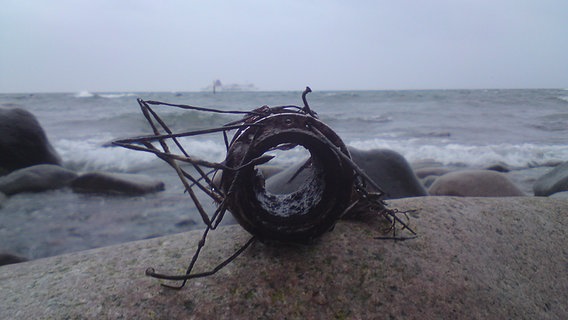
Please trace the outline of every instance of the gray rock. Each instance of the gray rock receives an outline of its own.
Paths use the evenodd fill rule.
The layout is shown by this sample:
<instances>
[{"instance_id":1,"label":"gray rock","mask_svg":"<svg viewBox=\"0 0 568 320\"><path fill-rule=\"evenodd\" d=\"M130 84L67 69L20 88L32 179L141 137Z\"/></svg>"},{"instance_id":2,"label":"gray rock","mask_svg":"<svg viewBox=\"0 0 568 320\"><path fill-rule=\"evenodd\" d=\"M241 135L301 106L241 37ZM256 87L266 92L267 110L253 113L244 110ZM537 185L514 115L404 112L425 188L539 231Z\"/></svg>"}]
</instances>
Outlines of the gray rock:
<instances>
[{"instance_id":1,"label":"gray rock","mask_svg":"<svg viewBox=\"0 0 568 320\"><path fill-rule=\"evenodd\" d=\"M438 176L431 175L426 177L422 179L421 178L422 183L425 188L428 188L437 180Z\"/></svg>"},{"instance_id":2,"label":"gray rock","mask_svg":"<svg viewBox=\"0 0 568 320\"><path fill-rule=\"evenodd\" d=\"M18 256L8 253L0 253L0 266L19 263L27 261L27 259L22 257Z\"/></svg>"},{"instance_id":3,"label":"gray rock","mask_svg":"<svg viewBox=\"0 0 568 320\"><path fill-rule=\"evenodd\" d=\"M535 196L548 196L552 194L564 191L568 191L568 162L565 162L538 179L534 184L533 189Z\"/></svg>"},{"instance_id":4,"label":"gray rock","mask_svg":"<svg viewBox=\"0 0 568 320\"><path fill-rule=\"evenodd\" d=\"M499 162L500 163L496 163L485 168L486 170L490 170L500 172L506 173L511 171L510 167L505 163Z\"/></svg>"},{"instance_id":5,"label":"gray rock","mask_svg":"<svg viewBox=\"0 0 568 320\"><path fill-rule=\"evenodd\" d=\"M7 172L39 164L61 164L61 160L49 142L43 129L33 114L28 111L18 108L4 108L0 107L0 169Z\"/></svg>"},{"instance_id":6,"label":"gray rock","mask_svg":"<svg viewBox=\"0 0 568 320\"><path fill-rule=\"evenodd\" d=\"M92 193L134 195L138 195L156 192L165 190L164 183L144 175L134 174L126 174L99 172L93 172L91 173L87 173L80 176L72 182L71 186L74 191L80 193Z\"/></svg>"},{"instance_id":7,"label":"gray rock","mask_svg":"<svg viewBox=\"0 0 568 320\"><path fill-rule=\"evenodd\" d=\"M8 175L0 177L0 191L8 195L24 192L38 192L61 188L67 186L77 177L76 173L56 165L42 164L44 165L36 165L14 171Z\"/></svg>"},{"instance_id":8,"label":"gray rock","mask_svg":"<svg viewBox=\"0 0 568 320\"><path fill-rule=\"evenodd\" d=\"M451 172L438 178L431 186L429 190L430 195L435 195L440 196L444 195L451 196L474 197L497 197L520 196L526 195L517 187L503 174L495 171L485 170L464 170L460 171Z\"/></svg>"},{"instance_id":9,"label":"gray rock","mask_svg":"<svg viewBox=\"0 0 568 320\"><path fill-rule=\"evenodd\" d=\"M568 319L568 280L566 249L568 245L568 202L539 197L491 198L422 197L389 201L391 207L403 210L419 209L410 215L410 224L419 235L415 239L395 242L375 239L385 225L374 219L363 221L340 221L332 232L327 233L315 245L283 247L254 244L234 261L213 276L190 280L182 291L173 291L158 286L162 281L144 276L146 267L154 267L158 272L183 273L201 236L201 230L0 267L0 318L7 319L276 319ZM196 265L197 272L210 270L233 252L250 237L240 226L229 226L210 232L206 245Z\"/></svg>"},{"instance_id":10,"label":"gray rock","mask_svg":"<svg viewBox=\"0 0 568 320\"><path fill-rule=\"evenodd\" d=\"M568 200L568 191L565 191L561 192L555 193L549 196L551 198L559 199Z\"/></svg>"},{"instance_id":11,"label":"gray rock","mask_svg":"<svg viewBox=\"0 0 568 320\"><path fill-rule=\"evenodd\" d=\"M417 178L412 169L404 157L395 151L383 149L379 149L364 151L353 148L349 148L353 161L372 179L381 187L386 194L385 199L393 199L409 197L424 196L428 194Z\"/></svg>"}]
</instances>

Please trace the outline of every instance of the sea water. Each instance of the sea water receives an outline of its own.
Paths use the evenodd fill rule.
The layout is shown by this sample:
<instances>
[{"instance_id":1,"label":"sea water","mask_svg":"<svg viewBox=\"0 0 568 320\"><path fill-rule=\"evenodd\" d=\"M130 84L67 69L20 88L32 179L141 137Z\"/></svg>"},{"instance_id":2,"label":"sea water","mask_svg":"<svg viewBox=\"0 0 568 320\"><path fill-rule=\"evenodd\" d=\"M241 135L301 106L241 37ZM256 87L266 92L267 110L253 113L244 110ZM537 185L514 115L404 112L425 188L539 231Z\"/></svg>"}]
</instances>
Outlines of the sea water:
<instances>
[{"instance_id":1,"label":"sea water","mask_svg":"<svg viewBox=\"0 0 568 320\"><path fill-rule=\"evenodd\" d=\"M302 105L301 91L290 92L143 92L99 93L0 94L0 104L5 107L19 107L29 110L38 118L52 144L62 158L65 167L80 172L99 171L146 174L165 182L166 190L160 193L139 197L125 197L76 194L67 189L34 194L21 194L10 197L0 209L0 250L35 258L204 227L197 212L172 169L151 154L113 147L109 143L116 139L152 134L139 108L136 98L227 110L249 111L260 106ZM399 152L411 163L436 162L442 165L467 168L482 168L499 163L513 169L511 176L528 194L534 178L521 174L531 169L534 174L544 174L550 165L568 160L568 89L536 89L532 90L413 90L391 91L316 91L308 95L309 106L349 145L361 149L387 148ZM174 131L181 132L214 127L236 120L238 116L184 110L156 105L155 110ZM225 146L220 134L181 139L192 156L220 162L225 156ZM209 199L203 199L207 210L213 210L214 206ZM283 162L296 160L291 152L289 158L279 158Z\"/></svg>"}]
</instances>

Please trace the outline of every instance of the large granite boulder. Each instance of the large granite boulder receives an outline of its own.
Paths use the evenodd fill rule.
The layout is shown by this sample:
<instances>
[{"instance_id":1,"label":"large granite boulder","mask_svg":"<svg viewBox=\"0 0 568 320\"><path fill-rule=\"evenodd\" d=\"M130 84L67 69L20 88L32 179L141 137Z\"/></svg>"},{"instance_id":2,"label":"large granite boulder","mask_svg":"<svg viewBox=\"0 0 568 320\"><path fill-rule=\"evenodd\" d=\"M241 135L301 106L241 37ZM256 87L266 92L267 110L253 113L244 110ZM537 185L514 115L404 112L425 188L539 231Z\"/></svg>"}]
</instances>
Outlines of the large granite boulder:
<instances>
[{"instance_id":1,"label":"large granite boulder","mask_svg":"<svg viewBox=\"0 0 568 320\"><path fill-rule=\"evenodd\" d=\"M435 180L429 189L429 195L443 196L482 197L497 197L520 196L526 195L503 174L499 172L488 170L463 170L448 173Z\"/></svg>"},{"instance_id":2,"label":"large granite boulder","mask_svg":"<svg viewBox=\"0 0 568 320\"><path fill-rule=\"evenodd\" d=\"M385 193L385 199L393 199L409 197L424 196L428 194L414 173L412 169L404 157L395 151L384 149L377 149L365 151L353 148L349 148L352 159L363 171L381 187Z\"/></svg>"},{"instance_id":3,"label":"large granite boulder","mask_svg":"<svg viewBox=\"0 0 568 320\"><path fill-rule=\"evenodd\" d=\"M564 191L568 191L568 162L566 162L556 167L546 174L538 179L533 185L533 189L535 196L548 196L560 192Z\"/></svg>"},{"instance_id":4,"label":"large granite boulder","mask_svg":"<svg viewBox=\"0 0 568 320\"><path fill-rule=\"evenodd\" d=\"M40 164L61 164L61 159L48 141L46 134L34 115L28 111L18 108L6 108L0 107L0 171L5 171L9 172L18 169Z\"/></svg>"},{"instance_id":5,"label":"large granite boulder","mask_svg":"<svg viewBox=\"0 0 568 320\"><path fill-rule=\"evenodd\" d=\"M105 194L128 195L139 195L161 191L165 188L164 183L147 176L138 174L125 174L101 172L91 172L80 176L72 182L71 186L74 191L80 193L98 193Z\"/></svg>"},{"instance_id":6,"label":"large granite boulder","mask_svg":"<svg viewBox=\"0 0 568 320\"><path fill-rule=\"evenodd\" d=\"M418 197L389 201L390 207L402 210L418 210L408 216L411 227L419 234L416 238L404 241L376 240L384 226L377 218L364 221L339 221L332 232L326 233L315 245L282 247L254 244L235 260L213 276L190 280L182 291L170 290L159 286L162 281L144 276L145 269L152 266L159 272L183 274L202 235L202 231L195 231L0 267L0 319L490 319L568 319L568 277L566 249L568 245L568 202L540 197L490 198ZM194 271L199 272L210 270L236 251L251 236L239 226L228 226L210 232Z\"/></svg>"},{"instance_id":7,"label":"large granite boulder","mask_svg":"<svg viewBox=\"0 0 568 320\"><path fill-rule=\"evenodd\" d=\"M7 175L0 177L0 192L9 195L24 192L38 192L61 188L69 185L78 175L74 172L57 165L44 164L40 165L36 165L14 171Z\"/></svg>"}]
</instances>

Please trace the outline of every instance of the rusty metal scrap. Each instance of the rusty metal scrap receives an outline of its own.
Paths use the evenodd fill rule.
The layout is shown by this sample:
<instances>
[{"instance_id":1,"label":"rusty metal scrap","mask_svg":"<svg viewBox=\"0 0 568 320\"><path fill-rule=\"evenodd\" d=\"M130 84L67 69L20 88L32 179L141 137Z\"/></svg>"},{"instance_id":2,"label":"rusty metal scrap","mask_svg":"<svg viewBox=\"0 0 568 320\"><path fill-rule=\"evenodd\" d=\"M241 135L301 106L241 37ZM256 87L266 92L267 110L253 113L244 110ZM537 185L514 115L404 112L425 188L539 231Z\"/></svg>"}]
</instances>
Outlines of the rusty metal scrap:
<instances>
[{"instance_id":1,"label":"rusty metal scrap","mask_svg":"<svg viewBox=\"0 0 568 320\"><path fill-rule=\"evenodd\" d=\"M206 228L185 274L177 276L156 273L151 267L145 273L155 278L184 281L178 286L165 286L178 289L184 286L187 280L213 274L232 261L254 241L308 243L333 228L336 222L356 206L376 212L391 222L393 232L395 223L400 223L402 228L414 233L397 215L395 210L388 210L381 198L381 188L364 173L351 159L346 146L337 134L329 127L318 119L317 115L308 105L306 96L311 90L307 87L302 96L304 106L261 107L250 111L228 111L138 99L142 112L153 131L153 135L115 141L116 145L131 149L153 153L173 167L200 214ZM217 228L225 215L226 211L230 211L241 226L252 235L249 241L230 257L208 273L191 273L205 242L209 231ZM219 127L209 129L178 133L174 133L150 106L163 105L197 111L244 115L242 118ZM275 150L288 150L297 147L304 147L310 156L294 167L288 183L296 178L295 186L285 192L273 192L259 166L273 159L269 153ZM193 157L182 145L179 138L199 136L206 134L221 134L226 147L226 157L221 163ZM206 212L196 194L198 189L217 203L217 209L211 214ZM370 183L379 193L367 192L365 185ZM186 170L182 163L189 163L194 170ZM179 153L171 152L175 145ZM215 176L222 177L217 182ZM392 239L404 239L399 236Z\"/></svg>"},{"instance_id":2,"label":"rusty metal scrap","mask_svg":"<svg viewBox=\"0 0 568 320\"><path fill-rule=\"evenodd\" d=\"M242 129L232 142L227 152L226 165L232 167L247 163L282 145L301 145L309 151L311 156L304 166L299 169L309 173L306 181L295 191L289 194L274 194L265 189L263 176L252 165L237 171L228 171L223 173L221 187L227 198L228 209L245 229L260 239L288 242L305 242L317 237L331 228L350 204L353 181L353 172L349 164L336 154L337 150L329 146L320 137L320 133L326 136L343 154L349 154L345 145L337 135L326 125L311 115L295 112L283 111L269 114L253 122L256 126ZM318 128L317 134L312 128Z\"/></svg>"}]
</instances>

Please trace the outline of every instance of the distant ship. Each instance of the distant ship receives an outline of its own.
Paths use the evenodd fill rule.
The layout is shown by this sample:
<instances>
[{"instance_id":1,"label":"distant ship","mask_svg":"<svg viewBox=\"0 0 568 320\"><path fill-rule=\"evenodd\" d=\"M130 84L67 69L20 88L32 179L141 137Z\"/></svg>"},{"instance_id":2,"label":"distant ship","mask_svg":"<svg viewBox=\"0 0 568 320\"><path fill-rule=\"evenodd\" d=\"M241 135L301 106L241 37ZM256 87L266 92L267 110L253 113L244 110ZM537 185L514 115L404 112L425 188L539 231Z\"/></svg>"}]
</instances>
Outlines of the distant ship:
<instances>
[{"instance_id":1,"label":"distant ship","mask_svg":"<svg viewBox=\"0 0 568 320\"><path fill-rule=\"evenodd\" d=\"M218 79L214 81L211 84L201 90L204 91L210 91L214 93L221 91L231 92L250 91L256 91L259 89L253 84L224 84Z\"/></svg>"}]
</instances>

